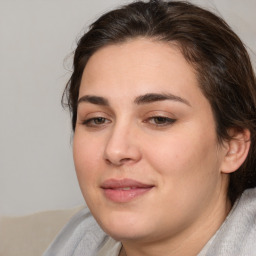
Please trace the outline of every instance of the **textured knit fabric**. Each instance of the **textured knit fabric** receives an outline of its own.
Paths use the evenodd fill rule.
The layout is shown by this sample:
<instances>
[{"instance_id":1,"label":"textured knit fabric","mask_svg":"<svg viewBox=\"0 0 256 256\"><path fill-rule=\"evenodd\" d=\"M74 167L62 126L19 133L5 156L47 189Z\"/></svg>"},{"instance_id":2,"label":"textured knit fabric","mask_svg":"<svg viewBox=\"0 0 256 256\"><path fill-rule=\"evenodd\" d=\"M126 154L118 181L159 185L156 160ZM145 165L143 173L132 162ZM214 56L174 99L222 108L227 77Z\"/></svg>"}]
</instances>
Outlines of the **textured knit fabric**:
<instances>
[{"instance_id":1,"label":"textured knit fabric","mask_svg":"<svg viewBox=\"0 0 256 256\"><path fill-rule=\"evenodd\" d=\"M236 203L233 207L230 213L227 217L225 221L215 235L214 238L209 241L210 244L205 254L200 254L197 256L256 256L256 189L249 189L244 192L242 196Z\"/></svg>"},{"instance_id":2,"label":"textured knit fabric","mask_svg":"<svg viewBox=\"0 0 256 256\"><path fill-rule=\"evenodd\" d=\"M208 242L198 255L199 256L256 256L256 189L248 189L243 194L240 199L236 202L231 211L222 225L216 233ZM64 228L43 256L118 256L121 247L121 243L114 240L103 232L89 212L88 208L85 208L73 217L70 221Z\"/></svg>"}]
</instances>

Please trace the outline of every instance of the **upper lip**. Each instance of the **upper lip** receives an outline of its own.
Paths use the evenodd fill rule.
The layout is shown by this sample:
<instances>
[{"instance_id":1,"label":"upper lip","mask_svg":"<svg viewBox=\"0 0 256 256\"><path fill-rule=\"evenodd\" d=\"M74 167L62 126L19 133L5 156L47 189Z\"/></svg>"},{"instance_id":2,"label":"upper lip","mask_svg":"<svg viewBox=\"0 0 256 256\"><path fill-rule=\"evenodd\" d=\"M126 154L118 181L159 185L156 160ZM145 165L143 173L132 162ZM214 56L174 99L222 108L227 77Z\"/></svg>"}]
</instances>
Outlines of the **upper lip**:
<instances>
[{"instance_id":1,"label":"upper lip","mask_svg":"<svg viewBox=\"0 0 256 256\"><path fill-rule=\"evenodd\" d=\"M101 188L106 189L112 189L125 188L129 187L134 188L150 188L154 186L155 185L150 184L146 184L132 179L119 179L121 180L115 179L108 179L102 183Z\"/></svg>"}]
</instances>

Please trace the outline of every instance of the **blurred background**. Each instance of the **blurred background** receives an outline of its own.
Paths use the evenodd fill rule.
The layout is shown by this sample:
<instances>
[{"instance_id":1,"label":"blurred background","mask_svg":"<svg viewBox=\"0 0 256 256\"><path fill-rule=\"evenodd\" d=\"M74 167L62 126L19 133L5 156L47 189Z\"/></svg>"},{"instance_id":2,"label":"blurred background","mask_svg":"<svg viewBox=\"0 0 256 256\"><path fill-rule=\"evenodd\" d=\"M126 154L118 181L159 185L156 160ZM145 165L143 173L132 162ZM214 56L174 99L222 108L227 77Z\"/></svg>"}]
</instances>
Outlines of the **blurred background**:
<instances>
[{"instance_id":1,"label":"blurred background","mask_svg":"<svg viewBox=\"0 0 256 256\"><path fill-rule=\"evenodd\" d=\"M98 17L105 12L119 5L131 2L124 0L16 0L0 0L0 141L0 216L20 216L41 211L72 208L84 203L76 178L72 157L72 134L69 113L61 107L61 99L63 90L72 70L72 53L76 46L76 42L89 25ZM223 17L245 43L248 48L255 68L256 64L256 0L190 0L192 2L208 8Z\"/></svg>"}]
</instances>

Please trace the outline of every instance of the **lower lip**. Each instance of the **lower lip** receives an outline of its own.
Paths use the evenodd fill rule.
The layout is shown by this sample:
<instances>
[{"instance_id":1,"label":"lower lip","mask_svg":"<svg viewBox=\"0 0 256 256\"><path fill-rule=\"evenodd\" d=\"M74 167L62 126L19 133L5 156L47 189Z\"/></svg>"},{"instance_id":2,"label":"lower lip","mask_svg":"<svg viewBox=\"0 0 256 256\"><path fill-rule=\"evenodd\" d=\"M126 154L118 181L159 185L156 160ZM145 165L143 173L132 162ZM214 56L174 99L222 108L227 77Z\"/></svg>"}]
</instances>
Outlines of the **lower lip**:
<instances>
[{"instance_id":1,"label":"lower lip","mask_svg":"<svg viewBox=\"0 0 256 256\"><path fill-rule=\"evenodd\" d=\"M110 200L114 202L123 203L128 202L134 199L143 195L148 192L153 188L151 187L147 188L134 188L129 190L113 189L104 189L104 193L106 197Z\"/></svg>"}]
</instances>

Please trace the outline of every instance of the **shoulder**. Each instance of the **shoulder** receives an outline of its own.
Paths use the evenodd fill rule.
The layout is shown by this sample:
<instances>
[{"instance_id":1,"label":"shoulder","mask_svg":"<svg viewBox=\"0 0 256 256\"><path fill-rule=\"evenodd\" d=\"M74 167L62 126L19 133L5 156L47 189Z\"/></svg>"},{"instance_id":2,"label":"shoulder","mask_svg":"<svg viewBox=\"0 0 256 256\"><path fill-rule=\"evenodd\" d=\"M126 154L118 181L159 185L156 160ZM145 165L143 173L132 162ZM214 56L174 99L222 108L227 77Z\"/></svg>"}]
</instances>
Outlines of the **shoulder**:
<instances>
[{"instance_id":1,"label":"shoulder","mask_svg":"<svg viewBox=\"0 0 256 256\"><path fill-rule=\"evenodd\" d=\"M91 256L95 256L97 251L104 245L108 237L102 230L98 225L87 207L86 207L80 211L72 217L70 221L69 221L43 255L44 256L74 256L78 255Z\"/></svg>"}]
</instances>

